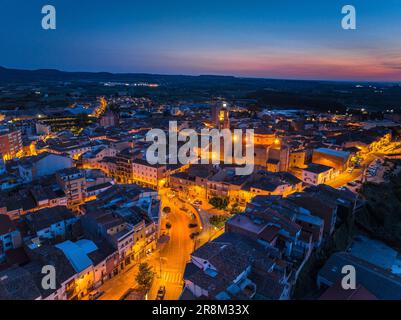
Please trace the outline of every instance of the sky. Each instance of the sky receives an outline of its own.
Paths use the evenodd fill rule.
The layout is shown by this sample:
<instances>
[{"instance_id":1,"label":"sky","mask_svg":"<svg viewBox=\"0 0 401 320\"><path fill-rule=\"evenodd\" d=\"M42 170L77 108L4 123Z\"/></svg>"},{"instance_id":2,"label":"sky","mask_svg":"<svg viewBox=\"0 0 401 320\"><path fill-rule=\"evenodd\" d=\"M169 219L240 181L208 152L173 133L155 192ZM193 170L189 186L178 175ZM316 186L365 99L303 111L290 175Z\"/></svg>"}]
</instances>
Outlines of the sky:
<instances>
[{"instance_id":1,"label":"sky","mask_svg":"<svg viewBox=\"0 0 401 320\"><path fill-rule=\"evenodd\" d=\"M197 75L202 74L231 75L246 77L301 79L386 81L401 81L401 0L240 0L34 0L0 0L0 66L26 69L53 68L68 71L95 71ZM342 6L351 4L356 8L357 30L345 30L341 28ZM57 30L45 30L41 28L42 7L47 4L55 5Z\"/></svg>"}]
</instances>

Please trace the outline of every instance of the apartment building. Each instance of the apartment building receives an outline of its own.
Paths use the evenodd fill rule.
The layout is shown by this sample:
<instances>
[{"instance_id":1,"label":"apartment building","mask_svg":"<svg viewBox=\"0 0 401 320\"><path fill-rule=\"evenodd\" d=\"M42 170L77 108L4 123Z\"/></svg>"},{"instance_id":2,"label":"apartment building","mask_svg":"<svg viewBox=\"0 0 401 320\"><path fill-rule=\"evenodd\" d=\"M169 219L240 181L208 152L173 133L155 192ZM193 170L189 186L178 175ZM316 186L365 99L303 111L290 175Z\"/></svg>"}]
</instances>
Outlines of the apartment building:
<instances>
[{"instance_id":1,"label":"apartment building","mask_svg":"<svg viewBox=\"0 0 401 320\"><path fill-rule=\"evenodd\" d=\"M57 172L56 177L58 182L64 191L67 197L67 206L70 208L76 209L80 204L84 202L86 195L86 180L84 171L80 170L76 168L69 168Z\"/></svg>"},{"instance_id":2,"label":"apartment building","mask_svg":"<svg viewBox=\"0 0 401 320\"><path fill-rule=\"evenodd\" d=\"M23 148L22 135L20 130L11 131L7 129L0 131L0 154L2 154L5 160L9 160L15 158L18 154Z\"/></svg>"}]
</instances>

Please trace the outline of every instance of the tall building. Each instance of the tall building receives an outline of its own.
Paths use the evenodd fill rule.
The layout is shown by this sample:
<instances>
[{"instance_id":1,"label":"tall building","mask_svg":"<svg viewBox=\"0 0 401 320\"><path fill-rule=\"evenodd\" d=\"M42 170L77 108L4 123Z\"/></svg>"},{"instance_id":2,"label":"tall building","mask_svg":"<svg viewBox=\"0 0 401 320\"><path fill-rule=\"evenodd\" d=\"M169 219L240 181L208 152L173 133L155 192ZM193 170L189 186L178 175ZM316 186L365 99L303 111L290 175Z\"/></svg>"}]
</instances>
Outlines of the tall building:
<instances>
[{"instance_id":1,"label":"tall building","mask_svg":"<svg viewBox=\"0 0 401 320\"><path fill-rule=\"evenodd\" d=\"M1 131L0 132L0 153L3 154L4 159L8 160L16 157L19 152L23 149L22 136L21 131L19 130L13 131L9 131L8 129Z\"/></svg>"},{"instance_id":2,"label":"tall building","mask_svg":"<svg viewBox=\"0 0 401 320\"><path fill-rule=\"evenodd\" d=\"M285 145L278 141L275 144L270 147L268 153L267 170L273 172L284 172L288 171L289 165L289 161L290 149Z\"/></svg>"},{"instance_id":3,"label":"tall building","mask_svg":"<svg viewBox=\"0 0 401 320\"><path fill-rule=\"evenodd\" d=\"M59 171L56 175L57 176L57 180L67 196L67 206L73 209L84 202L86 194L86 179L83 171L82 171L74 167Z\"/></svg>"},{"instance_id":4,"label":"tall building","mask_svg":"<svg viewBox=\"0 0 401 320\"><path fill-rule=\"evenodd\" d=\"M116 158L116 174L115 178L117 182L126 184L133 183L133 168L132 166L133 162L136 158L136 156L132 148L126 148L117 154L115 158Z\"/></svg>"},{"instance_id":5,"label":"tall building","mask_svg":"<svg viewBox=\"0 0 401 320\"><path fill-rule=\"evenodd\" d=\"M219 100L212 105L211 110L211 117L212 122L216 128L220 130L223 129L230 129L229 108L228 103L224 101Z\"/></svg>"},{"instance_id":6,"label":"tall building","mask_svg":"<svg viewBox=\"0 0 401 320\"><path fill-rule=\"evenodd\" d=\"M266 167L269 159L269 148L275 143L276 139L276 135L271 129L267 128L254 128L254 164L262 167ZM275 171L274 169L269 171Z\"/></svg>"}]
</instances>

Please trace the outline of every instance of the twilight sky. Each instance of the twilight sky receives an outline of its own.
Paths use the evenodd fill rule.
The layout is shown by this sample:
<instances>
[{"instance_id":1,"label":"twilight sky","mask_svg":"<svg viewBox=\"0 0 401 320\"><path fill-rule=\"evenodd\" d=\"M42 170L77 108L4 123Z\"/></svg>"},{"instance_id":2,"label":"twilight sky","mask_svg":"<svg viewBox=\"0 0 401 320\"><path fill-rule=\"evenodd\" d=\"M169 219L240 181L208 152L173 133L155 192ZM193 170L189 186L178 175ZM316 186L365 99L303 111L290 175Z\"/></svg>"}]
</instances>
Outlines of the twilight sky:
<instances>
[{"instance_id":1,"label":"twilight sky","mask_svg":"<svg viewBox=\"0 0 401 320\"><path fill-rule=\"evenodd\" d=\"M68 71L138 72L172 74L218 74L273 78L401 81L401 0L240 0L28 0L0 0L0 65L12 68L55 68ZM57 30L44 31L41 27L41 7L47 4L55 5L57 12ZM357 30L342 30L341 25L341 7L347 4L355 5L357 13Z\"/></svg>"}]
</instances>

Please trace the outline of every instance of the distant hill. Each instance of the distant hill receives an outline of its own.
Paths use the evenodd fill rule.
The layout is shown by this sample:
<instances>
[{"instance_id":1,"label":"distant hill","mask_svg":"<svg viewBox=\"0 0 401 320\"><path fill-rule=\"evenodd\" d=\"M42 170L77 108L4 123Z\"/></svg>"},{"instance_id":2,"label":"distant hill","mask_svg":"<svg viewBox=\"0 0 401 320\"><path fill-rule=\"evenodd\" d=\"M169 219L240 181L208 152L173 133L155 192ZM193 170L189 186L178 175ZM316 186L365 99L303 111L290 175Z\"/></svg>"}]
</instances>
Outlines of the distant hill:
<instances>
[{"instance_id":1,"label":"distant hill","mask_svg":"<svg viewBox=\"0 0 401 320\"><path fill-rule=\"evenodd\" d=\"M98 72L69 72L51 69L26 70L5 68L0 66L0 81L24 82L31 81L145 81L149 82L154 81L168 82L172 81L175 82L192 80L193 81L221 80L228 81L242 81L238 78L229 76L201 75L201 76L173 75L150 74L140 73L120 73Z\"/></svg>"},{"instance_id":2,"label":"distant hill","mask_svg":"<svg viewBox=\"0 0 401 320\"><path fill-rule=\"evenodd\" d=\"M324 110L333 110L344 111L348 108L367 108L377 110L382 110L386 108L401 109L401 85L396 83L380 83L302 80L289 80L254 78L246 78L230 76L208 75L193 76L185 75L169 75L138 73L81 72L68 72L52 69L23 70L0 67L0 84L28 84L38 82L131 82L138 82L157 83L161 85L157 91L144 92L140 94L150 93L153 97L157 94L167 100L197 99L202 100L215 96L224 96L230 99L246 98L256 100L260 105L283 108L300 108Z\"/></svg>"}]
</instances>

